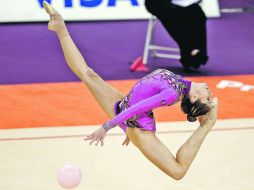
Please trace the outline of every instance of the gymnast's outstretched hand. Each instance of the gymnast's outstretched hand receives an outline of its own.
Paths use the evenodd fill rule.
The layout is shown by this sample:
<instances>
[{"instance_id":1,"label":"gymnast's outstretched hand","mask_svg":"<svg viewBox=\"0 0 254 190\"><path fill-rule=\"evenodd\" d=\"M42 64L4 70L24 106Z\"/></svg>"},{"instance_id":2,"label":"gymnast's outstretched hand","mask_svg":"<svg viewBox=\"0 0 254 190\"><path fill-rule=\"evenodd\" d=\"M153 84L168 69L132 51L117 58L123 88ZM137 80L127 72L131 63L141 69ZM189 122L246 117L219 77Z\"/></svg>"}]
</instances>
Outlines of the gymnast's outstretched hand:
<instances>
[{"instance_id":1,"label":"gymnast's outstretched hand","mask_svg":"<svg viewBox=\"0 0 254 190\"><path fill-rule=\"evenodd\" d=\"M101 142L101 146L105 145L104 144L104 142L103 141L106 135L106 131L107 132L103 127L101 127L95 131L90 135L89 135L83 140L87 141L85 140L90 140L89 146L90 145L91 145L96 141L95 145L97 146L99 142Z\"/></svg>"}]
</instances>

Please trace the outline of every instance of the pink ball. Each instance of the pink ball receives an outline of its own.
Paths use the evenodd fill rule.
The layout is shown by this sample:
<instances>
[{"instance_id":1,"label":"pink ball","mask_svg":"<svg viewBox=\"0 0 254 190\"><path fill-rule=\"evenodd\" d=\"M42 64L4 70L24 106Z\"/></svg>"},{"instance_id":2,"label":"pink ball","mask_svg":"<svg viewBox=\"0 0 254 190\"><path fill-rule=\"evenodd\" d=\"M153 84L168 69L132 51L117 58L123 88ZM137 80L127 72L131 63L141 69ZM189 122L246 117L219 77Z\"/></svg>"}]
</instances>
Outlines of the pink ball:
<instances>
[{"instance_id":1,"label":"pink ball","mask_svg":"<svg viewBox=\"0 0 254 190\"><path fill-rule=\"evenodd\" d=\"M58 182L63 188L68 189L72 189L76 187L80 184L81 178L81 172L79 168L75 166L71 165L63 165L58 171L57 176Z\"/></svg>"}]
</instances>

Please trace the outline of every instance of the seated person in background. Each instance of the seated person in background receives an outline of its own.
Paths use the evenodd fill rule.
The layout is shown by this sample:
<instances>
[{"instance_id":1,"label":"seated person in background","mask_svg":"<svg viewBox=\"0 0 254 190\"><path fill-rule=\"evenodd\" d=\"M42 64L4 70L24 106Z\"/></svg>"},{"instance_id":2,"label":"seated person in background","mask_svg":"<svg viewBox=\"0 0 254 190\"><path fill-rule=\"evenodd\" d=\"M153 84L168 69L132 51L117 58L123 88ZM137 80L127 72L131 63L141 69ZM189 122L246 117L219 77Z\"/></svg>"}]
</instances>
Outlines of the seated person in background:
<instances>
[{"instance_id":1,"label":"seated person in background","mask_svg":"<svg viewBox=\"0 0 254 190\"><path fill-rule=\"evenodd\" d=\"M208 60L207 52L206 33L206 22L207 18L199 5L200 0L145 0L145 5L148 11L159 19L167 31L176 42L180 49L181 57L180 61L186 70L190 68L198 69L201 65L205 65Z\"/></svg>"}]
</instances>

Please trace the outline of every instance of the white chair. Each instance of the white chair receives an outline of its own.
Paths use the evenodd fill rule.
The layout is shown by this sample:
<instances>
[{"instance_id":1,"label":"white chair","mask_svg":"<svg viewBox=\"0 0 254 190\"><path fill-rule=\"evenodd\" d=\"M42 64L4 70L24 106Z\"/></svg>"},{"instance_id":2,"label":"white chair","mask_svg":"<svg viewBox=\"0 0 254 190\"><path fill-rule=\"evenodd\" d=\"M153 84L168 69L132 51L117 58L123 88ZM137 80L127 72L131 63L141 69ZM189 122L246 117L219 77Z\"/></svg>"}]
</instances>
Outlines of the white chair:
<instances>
[{"instance_id":1,"label":"white chair","mask_svg":"<svg viewBox=\"0 0 254 190\"><path fill-rule=\"evenodd\" d=\"M148 26L147 31L145 45L143 54L142 58L141 56L139 57L134 61L133 62L130 68L131 71L141 71L145 72L149 71L148 67L146 66L148 61L149 57L150 56L154 58L161 58L176 59L180 59L179 50L178 48L169 47L159 46L155 44L154 37L154 29L158 20L157 19L156 17L152 16L151 17L148 22Z\"/></svg>"}]
</instances>

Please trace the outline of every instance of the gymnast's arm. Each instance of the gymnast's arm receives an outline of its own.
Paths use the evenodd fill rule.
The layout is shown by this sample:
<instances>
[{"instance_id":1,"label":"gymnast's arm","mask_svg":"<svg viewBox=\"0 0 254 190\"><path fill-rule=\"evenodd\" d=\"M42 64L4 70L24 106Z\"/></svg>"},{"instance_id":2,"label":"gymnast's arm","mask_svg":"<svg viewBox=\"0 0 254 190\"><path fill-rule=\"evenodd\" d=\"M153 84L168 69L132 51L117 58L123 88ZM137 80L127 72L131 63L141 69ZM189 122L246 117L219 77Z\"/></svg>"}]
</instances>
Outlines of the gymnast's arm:
<instances>
[{"instance_id":1,"label":"gymnast's arm","mask_svg":"<svg viewBox=\"0 0 254 190\"><path fill-rule=\"evenodd\" d=\"M170 105L174 104L178 99L178 97L177 93L174 89L168 88L164 90L163 90L159 93L149 98L143 100L137 103L119 114L114 118L103 125L103 128L107 131L119 124L125 121L138 114L143 113L150 110L163 106Z\"/></svg>"}]
</instances>

